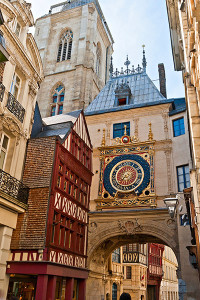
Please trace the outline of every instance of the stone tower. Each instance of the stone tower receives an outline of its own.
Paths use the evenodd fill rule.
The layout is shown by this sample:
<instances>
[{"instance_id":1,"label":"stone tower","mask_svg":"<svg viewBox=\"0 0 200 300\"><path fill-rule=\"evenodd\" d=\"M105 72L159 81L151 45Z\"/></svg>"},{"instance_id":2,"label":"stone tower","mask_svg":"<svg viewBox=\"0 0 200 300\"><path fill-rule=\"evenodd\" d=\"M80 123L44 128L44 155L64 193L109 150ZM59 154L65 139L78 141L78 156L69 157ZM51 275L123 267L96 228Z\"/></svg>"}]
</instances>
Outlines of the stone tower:
<instances>
[{"instance_id":1,"label":"stone tower","mask_svg":"<svg viewBox=\"0 0 200 300\"><path fill-rule=\"evenodd\" d=\"M43 117L65 113L70 111L87 107L103 87L109 76L109 64L113 49L113 39L108 27L101 9L98 0L73 0L51 6L48 14L36 20L35 39L37 43L43 63L45 78L39 91L38 100L42 116Z\"/></svg>"}]
</instances>

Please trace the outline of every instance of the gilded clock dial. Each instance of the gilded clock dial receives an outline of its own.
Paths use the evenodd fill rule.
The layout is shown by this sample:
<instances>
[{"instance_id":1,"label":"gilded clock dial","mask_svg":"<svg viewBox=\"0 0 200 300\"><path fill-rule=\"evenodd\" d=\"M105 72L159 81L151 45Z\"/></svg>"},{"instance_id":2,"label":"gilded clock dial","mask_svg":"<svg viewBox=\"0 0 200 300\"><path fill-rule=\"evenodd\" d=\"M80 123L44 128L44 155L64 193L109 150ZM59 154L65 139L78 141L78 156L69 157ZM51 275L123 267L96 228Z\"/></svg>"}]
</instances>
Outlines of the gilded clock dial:
<instances>
[{"instance_id":1,"label":"gilded clock dial","mask_svg":"<svg viewBox=\"0 0 200 300\"><path fill-rule=\"evenodd\" d=\"M108 163L104 171L104 186L107 192L112 196L113 196L118 192L130 193L134 191L138 195L142 193L143 190L148 186L150 179L150 167L147 161L138 155L132 154L126 154L124 155L117 156L109 163Z\"/></svg>"},{"instance_id":2,"label":"gilded clock dial","mask_svg":"<svg viewBox=\"0 0 200 300\"><path fill-rule=\"evenodd\" d=\"M110 175L110 181L112 186L118 191L124 192L128 192L132 191L137 188L137 187L141 182L142 181L144 176L142 168L138 162L131 160L125 160L116 164L113 168Z\"/></svg>"}]
</instances>

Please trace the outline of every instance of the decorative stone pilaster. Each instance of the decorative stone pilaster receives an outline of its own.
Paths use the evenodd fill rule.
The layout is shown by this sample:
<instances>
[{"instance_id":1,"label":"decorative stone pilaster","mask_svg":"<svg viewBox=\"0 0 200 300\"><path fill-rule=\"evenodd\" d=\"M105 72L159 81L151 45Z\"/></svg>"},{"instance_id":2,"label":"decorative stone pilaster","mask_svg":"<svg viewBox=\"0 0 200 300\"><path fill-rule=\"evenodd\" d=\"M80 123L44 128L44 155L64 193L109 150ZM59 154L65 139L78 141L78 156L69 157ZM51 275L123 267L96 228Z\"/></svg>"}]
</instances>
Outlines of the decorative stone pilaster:
<instances>
[{"instance_id":1,"label":"decorative stone pilaster","mask_svg":"<svg viewBox=\"0 0 200 300\"><path fill-rule=\"evenodd\" d=\"M168 118L168 112L163 112L162 115L164 121L164 125L165 139L169 139L169 131L168 124L168 120L169 116Z\"/></svg>"},{"instance_id":2,"label":"decorative stone pilaster","mask_svg":"<svg viewBox=\"0 0 200 300\"><path fill-rule=\"evenodd\" d=\"M167 171L168 187L168 194L169 194L173 193L172 182L172 174L171 159L171 148L166 148L164 152L166 156Z\"/></svg>"}]
</instances>

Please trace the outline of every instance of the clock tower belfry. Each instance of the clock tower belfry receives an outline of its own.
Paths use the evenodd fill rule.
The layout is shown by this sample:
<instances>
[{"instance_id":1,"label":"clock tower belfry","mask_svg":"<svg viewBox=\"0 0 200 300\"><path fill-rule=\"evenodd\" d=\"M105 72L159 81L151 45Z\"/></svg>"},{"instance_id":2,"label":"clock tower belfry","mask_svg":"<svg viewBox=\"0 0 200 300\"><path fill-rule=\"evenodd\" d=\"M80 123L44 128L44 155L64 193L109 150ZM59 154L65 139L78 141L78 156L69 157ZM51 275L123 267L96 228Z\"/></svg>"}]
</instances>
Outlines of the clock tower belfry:
<instances>
[{"instance_id":1,"label":"clock tower belfry","mask_svg":"<svg viewBox=\"0 0 200 300\"><path fill-rule=\"evenodd\" d=\"M41 85L38 97L38 101L42 117L47 117L69 112L74 110L85 109L99 93L109 78L109 65L111 56L113 52L113 39L110 31L100 6L98 0L72 0L56 4L51 6L48 14L36 20L35 39L42 59L45 78Z\"/></svg>"},{"instance_id":2,"label":"clock tower belfry","mask_svg":"<svg viewBox=\"0 0 200 300\"><path fill-rule=\"evenodd\" d=\"M98 148L100 152L100 175L98 197L95 201L97 206L97 210L107 209L117 207L117 208L144 207L156 207L156 197L154 187L154 145L153 134L151 128L151 123L149 123L149 129L148 140L144 142L140 142L137 137L128 135L126 125L124 127L124 135L120 138L115 138L113 146L106 146L105 139L105 129L103 132L102 146Z\"/></svg>"}]
</instances>

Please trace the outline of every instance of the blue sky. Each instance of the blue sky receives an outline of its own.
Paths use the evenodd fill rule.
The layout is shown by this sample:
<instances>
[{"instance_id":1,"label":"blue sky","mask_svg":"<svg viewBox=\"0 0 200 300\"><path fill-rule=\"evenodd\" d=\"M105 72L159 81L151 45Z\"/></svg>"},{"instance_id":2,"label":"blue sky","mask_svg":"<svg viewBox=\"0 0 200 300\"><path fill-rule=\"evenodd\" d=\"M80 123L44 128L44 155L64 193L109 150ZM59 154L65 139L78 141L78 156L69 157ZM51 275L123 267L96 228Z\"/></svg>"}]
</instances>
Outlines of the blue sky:
<instances>
[{"instance_id":1,"label":"blue sky","mask_svg":"<svg viewBox=\"0 0 200 300\"><path fill-rule=\"evenodd\" d=\"M181 72L175 72L174 70L168 22L166 6L165 0L98 0L101 6L105 17L112 34L115 42L114 47L114 52L113 56L114 60L114 67L120 68L123 66L127 53L132 64L136 65L142 61L142 46L144 43L146 47L147 69L147 73L158 87L158 63L164 63L167 80L167 90L168 98L184 97L184 89L182 81L182 76ZM48 13L50 6L63 1L49 0L31 0L33 14L35 19L47 13Z\"/></svg>"}]
</instances>

